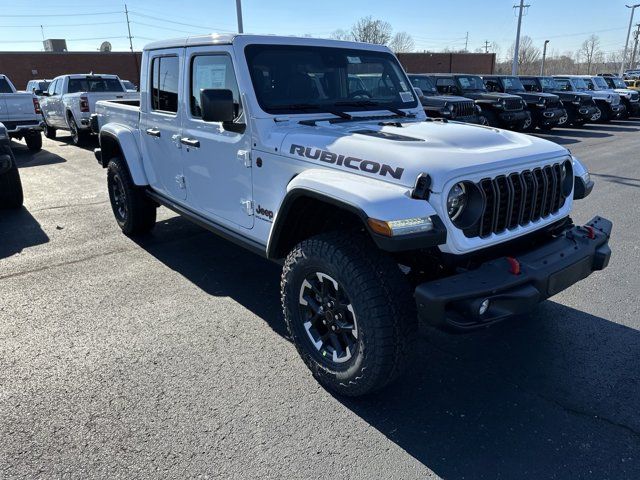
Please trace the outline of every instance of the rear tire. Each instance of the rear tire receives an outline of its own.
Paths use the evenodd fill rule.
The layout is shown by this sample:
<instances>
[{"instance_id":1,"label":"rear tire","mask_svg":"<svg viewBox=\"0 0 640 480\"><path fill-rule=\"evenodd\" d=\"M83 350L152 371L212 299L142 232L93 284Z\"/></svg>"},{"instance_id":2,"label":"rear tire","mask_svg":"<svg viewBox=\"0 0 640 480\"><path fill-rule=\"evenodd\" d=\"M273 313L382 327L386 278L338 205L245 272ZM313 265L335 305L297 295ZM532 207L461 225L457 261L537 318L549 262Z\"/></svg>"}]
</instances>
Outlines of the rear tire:
<instances>
[{"instance_id":1,"label":"rear tire","mask_svg":"<svg viewBox=\"0 0 640 480\"><path fill-rule=\"evenodd\" d=\"M73 116L69 115L68 119L68 123L72 138L73 144L80 147L85 145L88 140L89 134L83 130L79 128Z\"/></svg>"},{"instance_id":2,"label":"rear tire","mask_svg":"<svg viewBox=\"0 0 640 480\"><path fill-rule=\"evenodd\" d=\"M20 208L23 204L23 191L20 177L18 169L14 160L10 170L0 175L0 208Z\"/></svg>"},{"instance_id":3,"label":"rear tire","mask_svg":"<svg viewBox=\"0 0 640 480\"><path fill-rule=\"evenodd\" d=\"M45 120L43 127L43 132L46 138L51 139L55 139L56 137L56 128L49 126L48 125Z\"/></svg>"},{"instance_id":4,"label":"rear tire","mask_svg":"<svg viewBox=\"0 0 640 480\"><path fill-rule=\"evenodd\" d=\"M31 131L26 134L24 138L27 146L30 151L35 152L42 150L42 137L40 131Z\"/></svg>"},{"instance_id":5,"label":"rear tire","mask_svg":"<svg viewBox=\"0 0 640 480\"><path fill-rule=\"evenodd\" d=\"M341 395L360 396L382 388L397 378L404 370L410 358L412 342L416 337L417 323L415 304L408 282L392 258L376 249L371 240L360 234L341 231L316 236L299 243L287 256L281 278L281 296L286 325L299 354L314 376L324 387Z\"/></svg>"},{"instance_id":6,"label":"rear tire","mask_svg":"<svg viewBox=\"0 0 640 480\"><path fill-rule=\"evenodd\" d=\"M143 234L152 230L156 222L156 205L146 194L143 188L137 186L133 183L126 164L121 158L115 157L108 162L107 173L108 190L113 212L118 224L125 235L132 236Z\"/></svg>"}]
</instances>

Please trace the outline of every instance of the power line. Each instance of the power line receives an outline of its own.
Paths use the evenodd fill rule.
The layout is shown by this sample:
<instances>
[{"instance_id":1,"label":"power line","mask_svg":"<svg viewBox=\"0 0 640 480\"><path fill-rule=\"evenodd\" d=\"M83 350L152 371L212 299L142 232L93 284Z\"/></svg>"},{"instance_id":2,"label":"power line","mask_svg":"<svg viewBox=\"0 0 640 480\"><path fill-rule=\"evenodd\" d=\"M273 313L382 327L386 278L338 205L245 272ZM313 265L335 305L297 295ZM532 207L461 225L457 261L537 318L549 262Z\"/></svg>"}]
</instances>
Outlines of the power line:
<instances>
[{"instance_id":1,"label":"power line","mask_svg":"<svg viewBox=\"0 0 640 480\"><path fill-rule=\"evenodd\" d=\"M123 36L115 36L113 37L104 37L82 38L78 38L64 39L68 42L83 41L118 39L125 39L129 37ZM41 43L43 40L0 40L0 43L6 44L21 43Z\"/></svg>"},{"instance_id":2,"label":"power line","mask_svg":"<svg viewBox=\"0 0 640 480\"><path fill-rule=\"evenodd\" d=\"M190 31L172 28L164 26L154 25L146 23L131 20L133 21L129 22L132 24L139 25L162 30L166 30L178 32L183 33L191 34L194 32ZM140 38L142 37L138 37L136 38Z\"/></svg>"},{"instance_id":3,"label":"power line","mask_svg":"<svg viewBox=\"0 0 640 480\"><path fill-rule=\"evenodd\" d=\"M1 17L5 18L9 17L14 18L30 18L53 17L64 17L83 16L106 15L119 14L123 13L119 11L111 12L105 12L83 13L76 13L54 14L18 14L8 15L3 13Z\"/></svg>"},{"instance_id":4,"label":"power line","mask_svg":"<svg viewBox=\"0 0 640 480\"><path fill-rule=\"evenodd\" d=\"M97 22L93 23L71 24L49 24L27 25L0 25L0 28L39 28L43 27L47 28L62 27L75 27L86 26L109 25L119 24L123 23L119 21L117 22Z\"/></svg>"},{"instance_id":5,"label":"power line","mask_svg":"<svg viewBox=\"0 0 640 480\"><path fill-rule=\"evenodd\" d=\"M154 16L144 14L133 11L128 12L134 15L141 16L147 18L153 19L158 21L186 26L202 29L210 31L214 31L235 32L235 30L224 29L215 27L199 25L181 22L178 22L174 20L169 20Z\"/></svg>"}]
</instances>

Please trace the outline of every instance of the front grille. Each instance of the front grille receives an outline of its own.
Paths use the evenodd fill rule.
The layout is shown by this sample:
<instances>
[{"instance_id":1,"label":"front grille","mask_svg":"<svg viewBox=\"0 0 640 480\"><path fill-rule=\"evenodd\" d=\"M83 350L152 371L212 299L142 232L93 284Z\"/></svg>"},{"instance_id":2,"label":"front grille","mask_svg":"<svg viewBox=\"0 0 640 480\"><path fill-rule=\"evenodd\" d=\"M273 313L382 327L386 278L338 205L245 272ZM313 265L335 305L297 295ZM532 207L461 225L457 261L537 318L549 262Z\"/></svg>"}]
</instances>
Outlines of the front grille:
<instances>
[{"instance_id":1,"label":"front grille","mask_svg":"<svg viewBox=\"0 0 640 480\"><path fill-rule=\"evenodd\" d=\"M562 165L559 163L542 167L490 178L483 179L476 185L482 193L483 201L483 207L479 222L473 227L464 231L465 236L483 238L522 226L549 216L558 212L565 202L565 198L562 193L561 174Z\"/></svg>"},{"instance_id":2,"label":"front grille","mask_svg":"<svg viewBox=\"0 0 640 480\"><path fill-rule=\"evenodd\" d=\"M561 105L559 100L553 99L548 99L547 102L547 108L559 108Z\"/></svg>"},{"instance_id":3,"label":"front grille","mask_svg":"<svg viewBox=\"0 0 640 480\"><path fill-rule=\"evenodd\" d=\"M620 97L618 96L616 97L614 97L612 101L612 105L619 105L620 103Z\"/></svg>"},{"instance_id":4,"label":"front grille","mask_svg":"<svg viewBox=\"0 0 640 480\"><path fill-rule=\"evenodd\" d=\"M506 99L505 100L505 110L511 111L515 111L522 110L523 108L522 100L518 98L508 98Z\"/></svg>"},{"instance_id":5,"label":"front grille","mask_svg":"<svg viewBox=\"0 0 640 480\"><path fill-rule=\"evenodd\" d=\"M454 104L455 108L456 116L461 117L471 116L475 114L475 102L459 102Z\"/></svg>"}]
</instances>

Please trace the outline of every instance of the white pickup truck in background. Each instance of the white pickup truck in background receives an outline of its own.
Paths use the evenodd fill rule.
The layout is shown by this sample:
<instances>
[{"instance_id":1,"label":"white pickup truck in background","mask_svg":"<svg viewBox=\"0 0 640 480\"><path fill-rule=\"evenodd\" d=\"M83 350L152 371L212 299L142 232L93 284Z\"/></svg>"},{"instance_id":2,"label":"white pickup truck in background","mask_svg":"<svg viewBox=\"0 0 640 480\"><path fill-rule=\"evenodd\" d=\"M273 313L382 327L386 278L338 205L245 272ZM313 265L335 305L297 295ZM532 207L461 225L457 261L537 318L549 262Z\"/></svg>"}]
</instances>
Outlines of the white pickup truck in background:
<instances>
[{"instance_id":1,"label":"white pickup truck in background","mask_svg":"<svg viewBox=\"0 0 640 480\"><path fill-rule=\"evenodd\" d=\"M45 136L51 139L55 138L58 129L71 131L73 143L77 145L84 143L90 134L90 116L94 112L96 101L103 100L137 99L139 94L127 92L117 75L82 74L74 74L72 75L64 75L54 78L46 92L42 92L41 105L44 118L44 124Z\"/></svg>"},{"instance_id":2,"label":"white pickup truck in background","mask_svg":"<svg viewBox=\"0 0 640 480\"><path fill-rule=\"evenodd\" d=\"M30 92L18 92L7 76L0 74L0 121L4 126L8 134L11 138L18 139L24 138L30 151L39 151L42 146L41 128L42 121L40 105L38 100L34 94Z\"/></svg>"}]
</instances>

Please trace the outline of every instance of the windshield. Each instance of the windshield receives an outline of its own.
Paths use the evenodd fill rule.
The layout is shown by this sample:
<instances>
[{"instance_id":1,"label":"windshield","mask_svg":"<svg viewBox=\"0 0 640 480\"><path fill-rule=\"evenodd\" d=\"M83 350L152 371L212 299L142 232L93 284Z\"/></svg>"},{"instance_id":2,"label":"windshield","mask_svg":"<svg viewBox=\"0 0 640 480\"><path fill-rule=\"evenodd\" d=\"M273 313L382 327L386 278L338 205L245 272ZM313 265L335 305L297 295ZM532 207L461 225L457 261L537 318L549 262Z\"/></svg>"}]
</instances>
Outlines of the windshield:
<instances>
[{"instance_id":1,"label":"windshield","mask_svg":"<svg viewBox=\"0 0 640 480\"><path fill-rule=\"evenodd\" d=\"M584 91L588 90L588 87L586 81L581 78L572 78L571 81L575 89L579 91Z\"/></svg>"},{"instance_id":2,"label":"windshield","mask_svg":"<svg viewBox=\"0 0 640 480\"><path fill-rule=\"evenodd\" d=\"M136 89L135 85L131 82L127 80L123 80L122 83L124 84L125 88L130 89Z\"/></svg>"},{"instance_id":3,"label":"windshield","mask_svg":"<svg viewBox=\"0 0 640 480\"><path fill-rule=\"evenodd\" d=\"M512 92L524 92L525 89L521 81L516 77L502 77L502 81L505 91Z\"/></svg>"},{"instance_id":4,"label":"windshield","mask_svg":"<svg viewBox=\"0 0 640 480\"><path fill-rule=\"evenodd\" d=\"M609 77L616 89L617 88L625 89L627 88L625 83L621 78L617 77Z\"/></svg>"},{"instance_id":5,"label":"windshield","mask_svg":"<svg viewBox=\"0 0 640 480\"><path fill-rule=\"evenodd\" d=\"M469 91L480 91L485 92L486 90L485 86L482 80L479 76L457 76L456 78L462 90Z\"/></svg>"},{"instance_id":6,"label":"windshield","mask_svg":"<svg viewBox=\"0 0 640 480\"><path fill-rule=\"evenodd\" d=\"M245 52L253 86L261 108L268 113L332 112L337 111L372 110L390 108L412 108L417 106L417 100L399 64L393 55L383 52L327 47L276 45L248 45Z\"/></svg>"},{"instance_id":7,"label":"windshield","mask_svg":"<svg viewBox=\"0 0 640 480\"><path fill-rule=\"evenodd\" d=\"M115 78L87 77L85 78L73 78L69 79L68 93L89 92L124 92L123 87L119 80Z\"/></svg>"},{"instance_id":8,"label":"windshield","mask_svg":"<svg viewBox=\"0 0 640 480\"><path fill-rule=\"evenodd\" d=\"M605 79L601 77L593 77L593 81L598 88L601 89L609 89L609 87Z\"/></svg>"},{"instance_id":9,"label":"windshield","mask_svg":"<svg viewBox=\"0 0 640 480\"><path fill-rule=\"evenodd\" d=\"M558 90L561 88L559 84L551 77L542 77L541 80L543 90Z\"/></svg>"},{"instance_id":10,"label":"windshield","mask_svg":"<svg viewBox=\"0 0 640 480\"><path fill-rule=\"evenodd\" d=\"M417 76L409 75L410 80L413 86L422 90L424 94L437 93L437 90L434 84L430 78L426 76Z\"/></svg>"}]
</instances>

